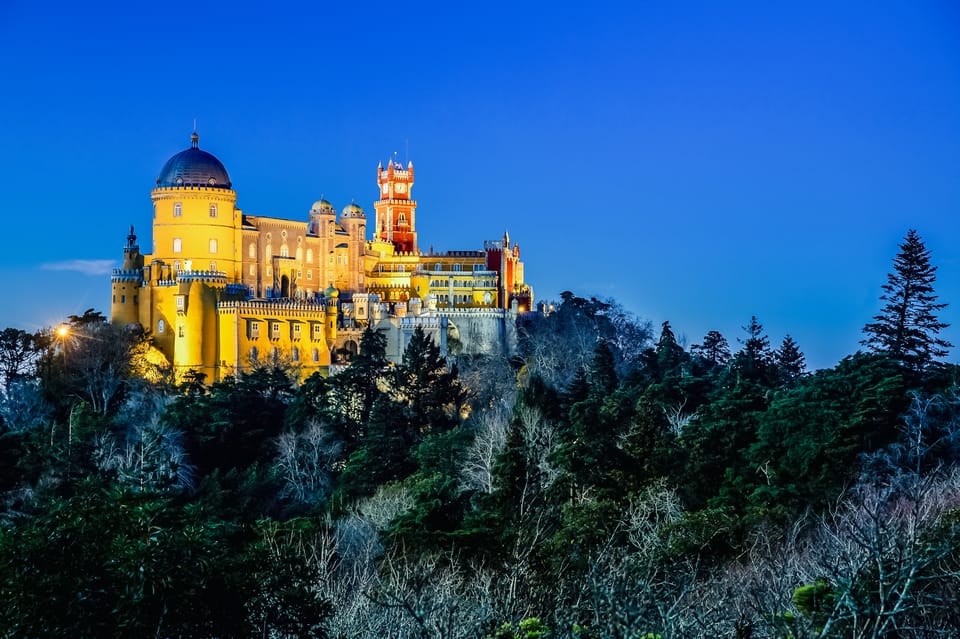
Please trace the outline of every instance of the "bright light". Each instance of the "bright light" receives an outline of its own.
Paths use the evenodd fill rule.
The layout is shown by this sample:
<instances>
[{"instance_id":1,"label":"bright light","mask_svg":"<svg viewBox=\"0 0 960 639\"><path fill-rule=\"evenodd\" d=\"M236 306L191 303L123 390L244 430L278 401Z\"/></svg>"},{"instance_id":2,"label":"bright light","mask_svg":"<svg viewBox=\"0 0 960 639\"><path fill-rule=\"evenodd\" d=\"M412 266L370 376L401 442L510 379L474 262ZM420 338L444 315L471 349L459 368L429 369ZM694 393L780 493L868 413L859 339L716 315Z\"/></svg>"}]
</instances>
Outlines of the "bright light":
<instances>
[{"instance_id":1,"label":"bright light","mask_svg":"<svg viewBox=\"0 0 960 639\"><path fill-rule=\"evenodd\" d=\"M67 337L69 333L68 327L62 324L56 331L57 336L62 339Z\"/></svg>"}]
</instances>

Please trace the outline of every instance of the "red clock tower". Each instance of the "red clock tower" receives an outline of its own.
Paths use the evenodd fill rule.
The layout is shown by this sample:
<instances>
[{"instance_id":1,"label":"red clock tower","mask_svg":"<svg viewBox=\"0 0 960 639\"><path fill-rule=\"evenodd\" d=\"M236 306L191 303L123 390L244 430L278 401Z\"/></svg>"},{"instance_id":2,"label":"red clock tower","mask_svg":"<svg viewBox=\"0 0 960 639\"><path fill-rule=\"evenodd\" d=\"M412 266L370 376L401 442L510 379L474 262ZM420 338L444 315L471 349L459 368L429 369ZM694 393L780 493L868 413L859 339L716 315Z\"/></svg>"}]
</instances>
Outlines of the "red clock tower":
<instances>
[{"instance_id":1,"label":"red clock tower","mask_svg":"<svg viewBox=\"0 0 960 639\"><path fill-rule=\"evenodd\" d=\"M412 162L408 162L406 169L394 159L390 159L385 170L381 163L378 167L378 183L380 190L380 199L374 203L376 215L374 237L378 240L392 242L398 252L417 252L417 234L415 228L416 201L411 198L411 192L414 181L414 171Z\"/></svg>"}]
</instances>

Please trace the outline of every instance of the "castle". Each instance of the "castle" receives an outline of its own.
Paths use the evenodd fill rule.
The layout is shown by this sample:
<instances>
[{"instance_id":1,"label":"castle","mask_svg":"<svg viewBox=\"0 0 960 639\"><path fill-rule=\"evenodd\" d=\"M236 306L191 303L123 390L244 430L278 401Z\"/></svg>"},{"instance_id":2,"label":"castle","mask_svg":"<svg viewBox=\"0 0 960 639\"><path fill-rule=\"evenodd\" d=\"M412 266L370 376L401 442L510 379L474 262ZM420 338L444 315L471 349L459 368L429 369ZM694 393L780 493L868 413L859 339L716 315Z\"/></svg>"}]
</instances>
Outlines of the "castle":
<instances>
[{"instance_id":1,"label":"castle","mask_svg":"<svg viewBox=\"0 0 960 639\"><path fill-rule=\"evenodd\" d=\"M141 254L132 226L123 250L123 266L112 273L111 322L141 325L179 376L188 371L201 372L209 383L244 371L264 361L285 361L298 368L302 377L346 365L357 352L361 333L369 326L387 334L388 357L398 362L413 331L422 327L443 349L469 352L510 351L515 343L515 314L532 309L533 293L525 281L519 248L505 233L502 239L484 242L483 249L422 253L416 229L416 200L411 199L415 168L392 159L377 168L378 199L374 204L374 223L369 229L366 213L356 204L347 205L339 214L324 198L314 203L304 221L249 215L236 207L237 196L223 163L201 148L195 131L189 148L171 157L163 166L151 195L154 207L152 254Z\"/></svg>"}]
</instances>

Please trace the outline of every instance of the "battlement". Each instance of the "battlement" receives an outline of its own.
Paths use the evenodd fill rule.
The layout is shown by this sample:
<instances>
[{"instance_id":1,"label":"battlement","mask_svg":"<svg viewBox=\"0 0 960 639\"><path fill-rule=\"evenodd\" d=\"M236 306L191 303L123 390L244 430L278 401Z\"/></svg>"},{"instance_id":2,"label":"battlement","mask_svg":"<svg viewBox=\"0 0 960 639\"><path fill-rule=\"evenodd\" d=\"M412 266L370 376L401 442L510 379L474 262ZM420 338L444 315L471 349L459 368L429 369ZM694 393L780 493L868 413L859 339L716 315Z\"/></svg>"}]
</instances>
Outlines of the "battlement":
<instances>
[{"instance_id":1,"label":"battlement","mask_svg":"<svg viewBox=\"0 0 960 639\"><path fill-rule=\"evenodd\" d=\"M196 270L183 270L178 273L177 277L179 281L197 281L226 284L226 273L222 271Z\"/></svg>"},{"instance_id":2,"label":"battlement","mask_svg":"<svg viewBox=\"0 0 960 639\"><path fill-rule=\"evenodd\" d=\"M142 271L139 269L113 269L111 278L113 282L122 281L142 281Z\"/></svg>"},{"instance_id":3,"label":"battlement","mask_svg":"<svg viewBox=\"0 0 960 639\"><path fill-rule=\"evenodd\" d=\"M260 314L272 312L283 314L290 314L313 315L326 314L326 305L322 302L309 302L289 300L264 300L254 299L241 301L222 301L218 303L218 311L222 313L239 311Z\"/></svg>"}]
</instances>

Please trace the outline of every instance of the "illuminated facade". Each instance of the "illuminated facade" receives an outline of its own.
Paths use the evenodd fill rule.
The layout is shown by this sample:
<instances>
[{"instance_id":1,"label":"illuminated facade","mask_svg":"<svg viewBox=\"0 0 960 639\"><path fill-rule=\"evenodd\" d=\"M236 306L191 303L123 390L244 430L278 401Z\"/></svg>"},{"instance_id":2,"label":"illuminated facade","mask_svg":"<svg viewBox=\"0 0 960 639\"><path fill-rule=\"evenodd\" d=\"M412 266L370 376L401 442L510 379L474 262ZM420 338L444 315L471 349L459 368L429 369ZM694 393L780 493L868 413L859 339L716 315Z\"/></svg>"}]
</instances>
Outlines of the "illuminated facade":
<instances>
[{"instance_id":1,"label":"illuminated facade","mask_svg":"<svg viewBox=\"0 0 960 639\"><path fill-rule=\"evenodd\" d=\"M327 200L316 201L303 221L248 215L236 207L237 196L223 163L200 148L194 132L191 147L173 156L163 167L151 195L154 205L152 254L142 254L132 227L124 251L123 266L112 273L111 321L142 325L179 375L190 369L204 373L208 381L220 379L269 358L278 358L300 368L302 377L347 361L356 352L360 333L369 325L387 333L388 355L396 359L416 326L431 332L444 348L452 338L459 349L478 352L508 346L515 314L532 308L532 291L525 282L519 248L507 234L478 250L423 254L418 246L413 164L404 167L393 159L376 171L380 197L374 204L375 217L368 241L367 216L361 207L351 203L338 214Z\"/></svg>"}]
</instances>

